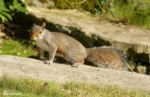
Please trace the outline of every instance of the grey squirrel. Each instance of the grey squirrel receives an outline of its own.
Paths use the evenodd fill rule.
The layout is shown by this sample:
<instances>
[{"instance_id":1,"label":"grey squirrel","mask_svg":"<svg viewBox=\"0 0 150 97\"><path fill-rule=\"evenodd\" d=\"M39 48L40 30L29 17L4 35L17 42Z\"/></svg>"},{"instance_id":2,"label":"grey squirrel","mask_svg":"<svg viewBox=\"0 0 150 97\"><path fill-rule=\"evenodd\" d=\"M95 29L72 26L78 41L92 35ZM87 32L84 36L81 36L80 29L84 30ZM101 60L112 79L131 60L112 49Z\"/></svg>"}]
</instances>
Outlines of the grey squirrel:
<instances>
[{"instance_id":1,"label":"grey squirrel","mask_svg":"<svg viewBox=\"0 0 150 97\"><path fill-rule=\"evenodd\" d=\"M55 32L50 32L49 30L45 29L46 25L45 21L42 25L43 26L35 25L35 23L31 29L31 39L33 39L35 41L36 45L38 48L38 57L40 58L45 50L46 51L49 53L49 60L45 61L46 64L51 64L53 61L55 56L59 56L64 58L66 60L71 63L73 67L77 67L78 65L83 64L85 59L90 62L99 67L109 68L119 70L124 70L128 69L126 67L124 56L121 52L120 54L120 50L115 47L106 47L90 48L86 48L79 42L73 38L67 35L61 33Z\"/></svg>"}]
</instances>

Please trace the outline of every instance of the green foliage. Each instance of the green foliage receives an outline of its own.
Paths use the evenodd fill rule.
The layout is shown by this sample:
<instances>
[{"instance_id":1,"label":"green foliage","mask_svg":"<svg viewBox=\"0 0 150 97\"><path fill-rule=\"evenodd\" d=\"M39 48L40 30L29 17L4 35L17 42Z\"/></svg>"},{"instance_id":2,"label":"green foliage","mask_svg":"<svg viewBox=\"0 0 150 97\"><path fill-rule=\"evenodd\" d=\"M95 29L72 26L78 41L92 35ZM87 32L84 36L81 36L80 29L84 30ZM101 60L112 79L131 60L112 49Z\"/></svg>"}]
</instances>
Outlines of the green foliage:
<instances>
[{"instance_id":1,"label":"green foliage","mask_svg":"<svg viewBox=\"0 0 150 97\"><path fill-rule=\"evenodd\" d=\"M55 3L57 8L62 9L77 9L84 10L88 11L97 16L100 16L100 18L109 20L110 21L117 22L121 22L129 24L135 24L133 25L143 26L150 29L150 1L148 0L53 0Z\"/></svg>"},{"instance_id":2,"label":"green foliage","mask_svg":"<svg viewBox=\"0 0 150 97\"><path fill-rule=\"evenodd\" d=\"M94 2L97 0L54 0L56 7L60 9L80 9L88 11L93 12L94 4Z\"/></svg>"},{"instance_id":3,"label":"green foliage","mask_svg":"<svg viewBox=\"0 0 150 97\"><path fill-rule=\"evenodd\" d=\"M72 0L72 2L69 1L69 0L54 0L56 7L60 9L72 9L72 8L75 8L75 6L73 5L73 3L72 3L73 1L75 1L75 0ZM77 1L77 0L76 1Z\"/></svg>"},{"instance_id":4,"label":"green foliage","mask_svg":"<svg viewBox=\"0 0 150 97\"><path fill-rule=\"evenodd\" d=\"M7 21L7 18L11 20L12 20L12 18L10 14L9 15L10 10L5 6L7 5L5 5L3 0L0 0L0 19L3 21Z\"/></svg>"},{"instance_id":5,"label":"green foliage","mask_svg":"<svg viewBox=\"0 0 150 97\"><path fill-rule=\"evenodd\" d=\"M20 4L22 3L20 3L16 0L15 0L9 5L9 9L12 11L25 12L26 12L26 9ZM24 3L23 0L20 1Z\"/></svg>"},{"instance_id":6,"label":"green foliage","mask_svg":"<svg viewBox=\"0 0 150 97\"><path fill-rule=\"evenodd\" d=\"M27 5L25 4L24 0L20 0L20 2L17 1L19 0L15 0L7 2L7 3L2 0L0 0L0 16L1 22L5 22L9 20L12 20L12 16L13 16L20 12L24 12L22 13L26 12L25 6Z\"/></svg>"},{"instance_id":7,"label":"green foliage","mask_svg":"<svg viewBox=\"0 0 150 97\"><path fill-rule=\"evenodd\" d=\"M48 3L48 0L38 0L42 3Z\"/></svg>"}]
</instances>

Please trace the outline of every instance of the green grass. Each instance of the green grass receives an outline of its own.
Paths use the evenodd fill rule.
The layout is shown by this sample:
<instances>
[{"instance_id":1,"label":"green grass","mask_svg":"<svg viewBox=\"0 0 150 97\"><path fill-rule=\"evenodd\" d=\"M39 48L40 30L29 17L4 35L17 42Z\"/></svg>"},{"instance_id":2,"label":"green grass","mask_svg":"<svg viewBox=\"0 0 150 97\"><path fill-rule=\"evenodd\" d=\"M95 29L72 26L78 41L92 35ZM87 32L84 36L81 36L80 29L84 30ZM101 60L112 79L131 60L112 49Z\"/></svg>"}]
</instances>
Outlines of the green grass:
<instances>
[{"instance_id":1,"label":"green grass","mask_svg":"<svg viewBox=\"0 0 150 97\"><path fill-rule=\"evenodd\" d=\"M7 55L12 55L26 57L33 55L35 55L35 50L34 50L32 45L28 45L30 44L25 41L18 41L8 40L4 40L2 44L0 44L0 54Z\"/></svg>"},{"instance_id":2,"label":"green grass","mask_svg":"<svg viewBox=\"0 0 150 97\"><path fill-rule=\"evenodd\" d=\"M19 95L21 97L21 96L26 97L51 97L49 96L54 97L65 97L65 94L64 93L60 91L61 86L54 82L49 82L48 85L49 87L45 89L44 90L43 84L46 82L38 80L21 79L13 78L3 77L0 81L0 97L7 96L11 95L11 97L16 97L16 95Z\"/></svg>"},{"instance_id":3,"label":"green grass","mask_svg":"<svg viewBox=\"0 0 150 97\"><path fill-rule=\"evenodd\" d=\"M99 85L99 86L87 84L88 83L79 83L71 82L63 84L61 84L54 82L31 79L29 79L11 78L6 76L0 79L0 97L7 97L11 96L12 97L16 97L18 94L18 97L150 97L150 96L148 93L140 91L129 90L120 88L116 86L104 85ZM47 88L44 88L43 84L48 83Z\"/></svg>"}]
</instances>

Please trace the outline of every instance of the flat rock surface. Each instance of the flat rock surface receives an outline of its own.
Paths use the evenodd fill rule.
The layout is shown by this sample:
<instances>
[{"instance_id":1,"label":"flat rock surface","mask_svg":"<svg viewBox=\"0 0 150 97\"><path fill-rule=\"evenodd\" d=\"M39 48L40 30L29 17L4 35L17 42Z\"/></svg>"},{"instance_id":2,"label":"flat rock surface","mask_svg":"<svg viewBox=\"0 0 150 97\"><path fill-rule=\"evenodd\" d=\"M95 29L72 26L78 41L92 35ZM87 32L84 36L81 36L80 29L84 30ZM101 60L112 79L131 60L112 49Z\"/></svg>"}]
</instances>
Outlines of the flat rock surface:
<instances>
[{"instance_id":1,"label":"flat rock surface","mask_svg":"<svg viewBox=\"0 0 150 97\"><path fill-rule=\"evenodd\" d=\"M120 71L108 69L101 68L88 66L86 65L81 65L77 68L72 67L69 65L63 64L53 63L50 65L44 64L42 61L28 58L20 57L5 55L0 55L0 76L7 75L15 77L23 77L39 79L44 80L56 81L62 83L71 81L76 82L87 82L87 83L100 85L101 84L113 85L117 85L124 88L128 88L132 89L143 90L149 92L150 92L150 76L136 73L124 71Z\"/></svg>"}]
</instances>

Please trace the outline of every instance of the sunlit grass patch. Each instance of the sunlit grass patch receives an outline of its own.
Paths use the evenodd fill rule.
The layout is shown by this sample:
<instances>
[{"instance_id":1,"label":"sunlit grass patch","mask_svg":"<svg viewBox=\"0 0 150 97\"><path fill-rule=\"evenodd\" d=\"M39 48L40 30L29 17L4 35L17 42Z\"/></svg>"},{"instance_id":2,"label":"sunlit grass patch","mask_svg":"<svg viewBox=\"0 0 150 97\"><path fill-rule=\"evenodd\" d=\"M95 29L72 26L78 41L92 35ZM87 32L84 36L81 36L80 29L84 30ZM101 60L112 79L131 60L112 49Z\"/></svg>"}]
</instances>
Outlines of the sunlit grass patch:
<instances>
[{"instance_id":1,"label":"sunlit grass patch","mask_svg":"<svg viewBox=\"0 0 150 97\"><path fill-rule=\"evenodd\" d=\"M115 85L111 86L113 85L92 85L85 83L77 83L71 82L73 83L68 83L64 85L64 89L72 91L72 93L73 97L150 97L150 95L144 92L140 91L130 90L131 89L127 90L129 89L123 89Z\"/></svg>"},{"instance_id":2,"label":"sunlit grass patch","mask_svg":"<svg viewBox=\"0 0 150 97\"><path fill-rule=\"evenodd\" d=\"M28 45L30 44L25 42L27 41L20 41L22 42L18 41L8 40L4 40L3 43L0 44L0 54L8 55L6 54L20 56L27 57L31 55L34 55L35 53L35 51L31 45Z\"/></svg>"},{"instance_id":3,"label":"sunlit grass patch","mask_svg":"<svg viewBox=\"0 0 150 97\"><path fill-rule=\"evenodd\" d=\"M56 82L48 81L44 81L36 79L17 78L14 78L6 77L6 76L0 79L0 97L6 97L11 95L11 97L16 97L16 95L26 97L150 97L150 95L147 93L142 91L138 91L132 90L123 89L117 86L107 85L93 85L86 83L80 83L70 82L62 84Z\"/></svg>"},{"instance_id":4,"label":"sunlit grass patch","mask_svg":"<svg viewBox=\"0 0 150 97\"><path fill-rule=\"evenodd\" d=\"M1 94L0 92L0 97L4 96L8 96L10 95L12 97L12 96L16 97L17 95L21 97L21 96L25 97L67 97L67 95L65 96L65 95L61 90L60 92L61 85L58 85L58 84L54 82L50 82L48 83L48 87L44 87L45 81L35 80L24 79L14 78L12 78L4 77L0 79L0 88Z\"/></svg>"}]
</instances>

